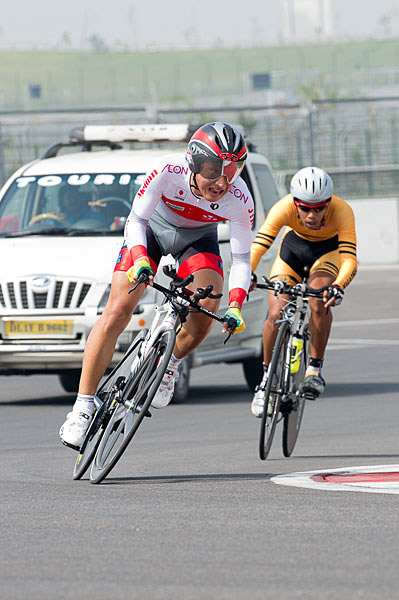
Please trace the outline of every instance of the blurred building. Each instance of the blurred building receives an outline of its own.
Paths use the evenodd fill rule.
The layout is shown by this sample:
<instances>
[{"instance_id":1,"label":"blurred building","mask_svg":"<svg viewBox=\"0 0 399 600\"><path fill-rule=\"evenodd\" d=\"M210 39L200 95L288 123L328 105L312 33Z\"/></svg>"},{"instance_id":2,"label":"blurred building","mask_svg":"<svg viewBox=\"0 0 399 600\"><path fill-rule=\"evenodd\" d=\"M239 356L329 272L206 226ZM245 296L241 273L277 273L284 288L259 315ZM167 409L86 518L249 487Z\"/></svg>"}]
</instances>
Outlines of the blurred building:
<instances>
[{"instance_id":1,"label":"blurred building","mask_svg":"<svg viewBox=\"0 0 399 600\"><path fill-rule=\"evenodd\" d=\"M280 4L281 16L280 15L282 41L286 43L311 43L316 41L332 39L333 33L333 19L332 0L281 0Z\"/></svg>"}]
</instances>

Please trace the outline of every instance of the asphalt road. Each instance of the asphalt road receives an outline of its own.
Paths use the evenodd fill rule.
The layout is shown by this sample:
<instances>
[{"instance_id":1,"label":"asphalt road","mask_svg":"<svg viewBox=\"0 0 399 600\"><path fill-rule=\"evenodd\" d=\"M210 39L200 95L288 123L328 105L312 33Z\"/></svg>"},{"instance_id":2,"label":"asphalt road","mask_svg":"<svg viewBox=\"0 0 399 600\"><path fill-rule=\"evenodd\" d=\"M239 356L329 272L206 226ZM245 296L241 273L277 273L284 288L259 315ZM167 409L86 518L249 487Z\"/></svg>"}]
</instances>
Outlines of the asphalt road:
<instances>
[{"instance_id":1,"label":"asphalt road","mask_svg":"<svg viewBox=\"0 0 399 600\"><path fill-rule=\"evenodd\" d=\"M169 406L148 419L112 474L99 486L71 479L75 453L59 444L58 429L74 398L63 392L55 377L1 378L1 474L0 487L1 511L0 598L5 599L179 599L361 599L399 598L398 495L351 492L320 491L274 485L271 475L358 465L399 464L399 409L398 376L399 324L399 269L362 269L349 289L342 306L335 310L335 321L324 372L328 384L324 397L306 406L302 430L293 457L283 459L279 429L268 461L260 461L257 454L259 422L249 413L250 394L244 384L240 366L203 367L193 372L190 397L186 404Z\"/></svg>"}]
</instances>

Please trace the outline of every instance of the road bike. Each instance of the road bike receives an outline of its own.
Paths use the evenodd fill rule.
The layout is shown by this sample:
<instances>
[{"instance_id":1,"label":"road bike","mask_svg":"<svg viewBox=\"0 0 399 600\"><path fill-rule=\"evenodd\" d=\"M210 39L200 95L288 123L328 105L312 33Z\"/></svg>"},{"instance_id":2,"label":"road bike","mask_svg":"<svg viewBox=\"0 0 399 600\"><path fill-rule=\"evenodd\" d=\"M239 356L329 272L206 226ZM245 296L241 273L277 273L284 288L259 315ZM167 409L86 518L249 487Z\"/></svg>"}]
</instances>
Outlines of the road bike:
<instances>
[{"instance_id":1,"label":"road bike","mask_svg":"<svg viewBox=\"0 0 399 600\"><path fill-rule=\"evenodd\" d=\"M155 315L150 329L139 332L120 361L101 385L95 395L96 414L89 428L75 464L73 475L74 479L80 479L91 464L90 483L99 484L111 471L117 463L145 418L151 417L150 406L166 370L174 347L176 336L191 311L200 312L222 323L225 319L201 306L200 301L208 297L213 299L220 298L222 294L212 294L213 286L198 288L195 293L185 287L195 279L192 274L183 279L178 277L174 268L167 264L163 271L171 280L169 289L155 282L150 284L164 295L164 302L155 308ZM143 272L131 292L139 285L148 282L148 272ZM228 340L236 326L236 321L231 318L227 323L229 333Z\"/></svg>"},{"instance_id":2,"label":"road bike","mask_svg":"<svg viewBox=\"0 0 399 600\"><path fill-rule=\"evenodd\" d=\"M263 276L264 283L258 283L257 288L273 291L275 296L279 298L281 305L281 317L276 323L278 327L278 332L269 367L265 392L265 401L260 430L259 447L259 455L262 460L266 459L270 451L277 423L283 420L282 448L284 456L288 457L292 454L298 437L306 401L315 399L315 395L303 389L303 383L309 355L309 343L310 337L308 325L309 317L309 297L322 299L327 286L317 289L306 286L306 275L302 283L292 286L283 281L272 282Z\"/></svg>"}]
</instances>

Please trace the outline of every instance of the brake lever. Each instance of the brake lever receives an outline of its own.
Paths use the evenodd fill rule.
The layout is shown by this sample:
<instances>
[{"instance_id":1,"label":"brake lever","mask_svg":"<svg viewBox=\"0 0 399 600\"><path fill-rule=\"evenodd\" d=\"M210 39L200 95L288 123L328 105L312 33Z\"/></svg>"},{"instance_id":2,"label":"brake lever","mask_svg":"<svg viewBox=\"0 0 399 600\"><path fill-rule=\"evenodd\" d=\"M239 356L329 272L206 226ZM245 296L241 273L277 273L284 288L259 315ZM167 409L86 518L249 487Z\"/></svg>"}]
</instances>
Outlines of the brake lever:
<instances>
[{"instance_id":1,"label":"brake lever","mask_svg":"<svg viewBox=\"0 0 399 600\"><path fill-rule=\"evenodd\" d=\"M229 340L230 338L233 334L237 326L237 321L233 318L231 316L227 322L227 326L229 333L227 337L224 342L225 345Z\"/></svg>"},{"instance_id":2,"label":"brake lever","mask_svg":"<svg viewBox=\"0 0 399 600\"><path fill-rule=\"evenodd\" d=\"M128 294L129 294L137 289L137 287L143 283L148 283L149 271L143 271L139 276L136 283L128 292Z\"/></svg>"},{"instance_id":3,"label":"brake lever","mask_svg":"<svg viewBox=\"0 0 399 600\"><path fill-rule=\"evenodd\" d=\"M195 279L192 273L185 278L175 277L170 284L171 289L181 288L183 289L184 288Z\"/></svg>"},{"instance_id":4,"label":"brake lever","mask_svg":"<svg viewBox=\"0 0 399 600\"><path fill-rule=\"evenodd\" d=\"M208 285L205 289L200 287L196 289L198 290L197 291L194 295L194 300L197 304L199 302L198 301L207 297L214 299L218 299L218 298L222 297L222 294L212 294L213 287L212 285Z\"/></svg>"}]
</instances>

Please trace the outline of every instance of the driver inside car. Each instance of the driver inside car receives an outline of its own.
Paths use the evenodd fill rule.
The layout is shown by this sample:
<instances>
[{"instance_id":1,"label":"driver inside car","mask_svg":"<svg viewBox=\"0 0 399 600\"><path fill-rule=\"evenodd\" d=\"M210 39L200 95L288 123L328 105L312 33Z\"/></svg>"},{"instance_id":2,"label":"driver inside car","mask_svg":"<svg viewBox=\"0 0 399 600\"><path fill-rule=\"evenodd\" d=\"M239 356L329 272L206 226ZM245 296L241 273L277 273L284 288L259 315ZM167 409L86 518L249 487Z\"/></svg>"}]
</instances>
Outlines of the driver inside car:
<instances>
[{"instance_id":1,"label":"driver inside car","mask_svg":"<svg viewBox=\"0 0 399 600\"><path fill-rule=\"evenodd\" d=\"M108 226L105 217L101 213L101 205L96 205L96 208L90 206L91 194L73 189L68 186L61 188L59 195L59 204L62 216L64 221L70 224L74 224L83 220L99 221L103 226Z\"/></svg>"}]
</instances>

